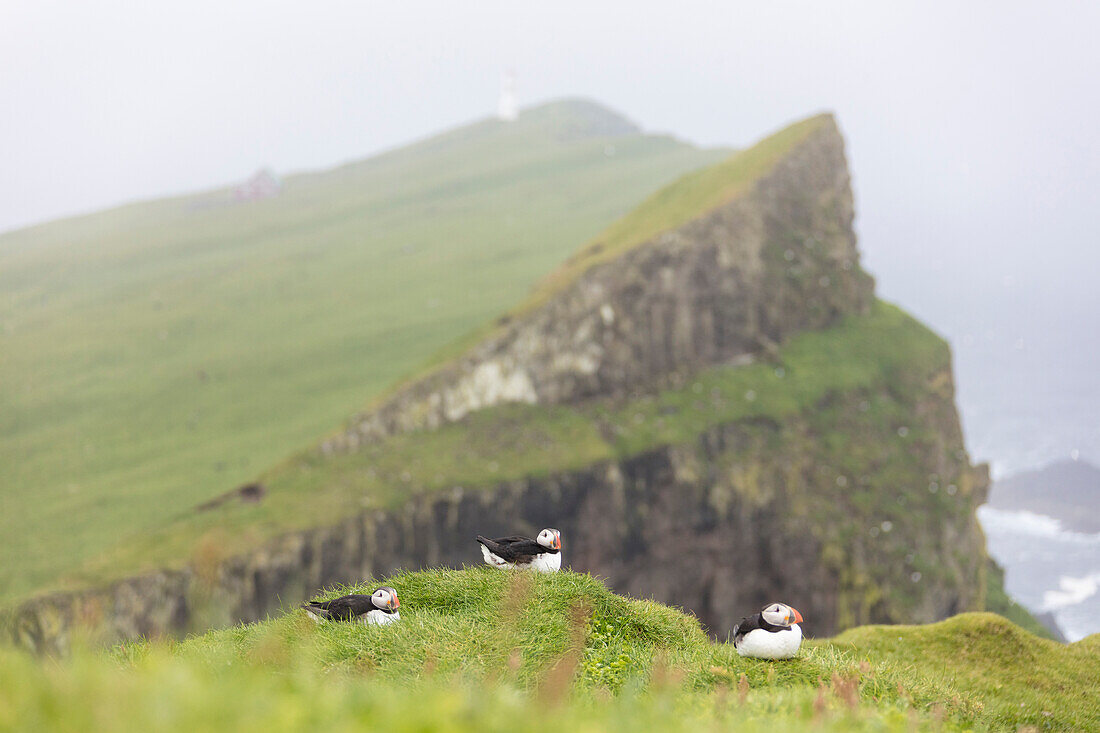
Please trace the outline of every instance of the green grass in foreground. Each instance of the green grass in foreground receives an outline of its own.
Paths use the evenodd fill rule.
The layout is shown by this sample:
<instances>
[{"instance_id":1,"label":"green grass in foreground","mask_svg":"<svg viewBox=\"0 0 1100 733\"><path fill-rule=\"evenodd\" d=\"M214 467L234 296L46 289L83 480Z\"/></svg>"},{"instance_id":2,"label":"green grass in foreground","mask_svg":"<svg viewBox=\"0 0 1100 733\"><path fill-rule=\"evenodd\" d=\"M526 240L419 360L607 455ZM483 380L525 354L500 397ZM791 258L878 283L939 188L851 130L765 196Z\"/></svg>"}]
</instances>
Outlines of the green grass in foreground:
<instances>
[{"instance_id":1,"label":"green grass in foreground","mask_svg":"<svg viewBox=\"0 0 1100 733\"><path fill-rule=\"evenodd\" d=\"M526 111L513 125L487 120L374 158L322 172L289 176L279 198L232 205L228 190L142 203L0 235L0 537L0 601L27 594L131 533L140 533L247 480L317 438L444 346L524 298L535 281L640 200L680 174L724 157L725 152L700 150L671 138L631 133L609 138L601 133L616 116L592 104L570 100Z\"/></svg>"},{"instance_id":2,"label":"green grass in foreground","mask_svg":"<svg viewBox=\"0 0 1100 733\"><path fill-rule=\"evenodd\" d=\"M42 662L14 652L0 652L0 730L301 730L316 726L343 728L359 726L389 731L604 730L813 730L1016 729L1021 726L1080 731L1100 726L1100 635L1066 647L1039 639L993 614L967 614L924 627L862 627L834 639L808 642L798 659L782 663L740 659L729 645L708 641L693 618L660 604L617 597L595 578L566 572L550 576L480 569L404 573L385 580L402 596L402 623L392 626L314 625L297 609L266 622L214 632L179 643L128 644L109 655L86 652L67 662ZM331 592L370 591L374 582Z\"/></svg>"},{"instance_id":3,"label":"green grass in foreground","mask_svg":"<svg viewBox=\"0 0 1100 733\"><path fill-rule=\"evenodd\" d=\"M324 456L312 449L259 477L270 492L261 504L232 503L208 513L188 511L163 531L130 540L86 566L77 582L98 582L142 570L182 565L192 557L198 540L208 533L217 533L219 547L229 555L282 532L330 523L365 509L400 506L410 494L434 491L454 486L490 488L510 479L580 469L601 460L626 458L657 446L689 443L710 427L739 420L767 418L777 422L807 412L820 413L820 401L827 396L884 389L897 393L923 394L929 377L949 365L949 349L938 336L894 306L879 301L870 316L850 318L831 330L798 334L779 351L778 362L709 369L678 388L628 402L597 401L576 407L506 406L479 411L463 421L435 430L398 435L349 455Z\"/></svg>"}]
</instances>

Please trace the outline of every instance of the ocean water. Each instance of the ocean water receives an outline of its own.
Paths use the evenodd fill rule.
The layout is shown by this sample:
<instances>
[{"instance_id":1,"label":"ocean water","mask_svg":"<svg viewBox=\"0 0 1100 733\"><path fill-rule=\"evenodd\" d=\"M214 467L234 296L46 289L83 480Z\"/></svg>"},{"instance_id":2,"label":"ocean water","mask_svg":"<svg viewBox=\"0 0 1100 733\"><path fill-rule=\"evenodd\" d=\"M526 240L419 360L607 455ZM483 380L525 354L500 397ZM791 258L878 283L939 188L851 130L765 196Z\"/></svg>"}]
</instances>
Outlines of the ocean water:
<instances>
[{"instance_id":1,"label":"ocean water","mask_svg":"<svg viewBox=\"0 0 1100 733\"><path fill-rule=\"evenodd\" d=\"M1057 519L1025 511L1007 511L986 506L978 508L978 516L986 536L990 554L1006 570L1005 587L1010 596L1032 611L1053 613L1066 638L1073 642L1100 630L1100 534L1087 534L1065 530Z\"/></svg>"}]
</instances>

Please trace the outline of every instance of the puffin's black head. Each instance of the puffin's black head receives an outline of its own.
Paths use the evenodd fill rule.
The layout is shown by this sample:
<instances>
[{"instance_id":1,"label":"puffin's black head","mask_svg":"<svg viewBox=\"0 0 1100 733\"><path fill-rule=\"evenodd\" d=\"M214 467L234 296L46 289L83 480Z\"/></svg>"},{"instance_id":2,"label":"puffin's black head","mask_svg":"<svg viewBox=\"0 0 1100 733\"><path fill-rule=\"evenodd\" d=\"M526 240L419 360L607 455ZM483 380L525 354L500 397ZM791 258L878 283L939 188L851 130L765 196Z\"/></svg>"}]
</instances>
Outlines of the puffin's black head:
<instances>
[{"instance_id":1,"label":"puffin's black head","mask_svg":"<svg viewBox=\"0 0 1100 733\"><path fill-rule=\"evenodd\" d=\"M561 540L559 530L548 528L542 530L536 538L537 543L544 547L551 549L561 550Z\"/></svg>"},{"instance_id":2,"label":"puffin's black head","mask_svg":"<svg viewBox=\"0 0 1100 733\"><path fill-rule=\"evenodd\" d=\"M771 603L762 610L761 615L766 622L774 626L788 627L794 623L803 623L803 616L795 609L782 603Z\"/></svg>"},{"instance_id":3,"label":"puffin's black head","mask_svg":"<svg viewBox=\"0 0 1100 733\"><path fill-rule=\"evenodd\" d=\"M400 605L396 591L393 587L384 586L375 590L371 597L372 602L375 607L379 609L391 612L397 610Z\"/></svg>"}]
</instances>

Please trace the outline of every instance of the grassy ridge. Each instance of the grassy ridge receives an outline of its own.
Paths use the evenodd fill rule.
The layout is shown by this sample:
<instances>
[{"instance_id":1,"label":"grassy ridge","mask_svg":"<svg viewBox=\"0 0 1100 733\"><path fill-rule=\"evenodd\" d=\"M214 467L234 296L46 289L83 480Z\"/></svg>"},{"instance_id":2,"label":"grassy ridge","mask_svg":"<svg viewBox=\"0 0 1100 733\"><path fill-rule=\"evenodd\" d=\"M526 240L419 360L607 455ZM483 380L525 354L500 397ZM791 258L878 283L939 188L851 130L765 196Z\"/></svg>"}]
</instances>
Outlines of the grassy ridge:
<instances>
[{"instance_id":1,"label":"grassy ridge","mask_svg":"<svg viewBox=\"0 0 1100 733\"><path fill-rule=\"evenodd\" d=\"M585 102L563 102L527 111L513 125L487 120L369 160L327 171L289 177L277 199L233 204L229 190L152 202L0 235L0 535L0 601L23 594L132 533L140 533L245 480L321 435L443 346L519 301L537 279L635 203L677 175L722 157L667 138L638 134L613 114Z\"/></svg>"},{"instance_id":2,"label":"grassy ridge","mask_svg":"<svg viewBox=\"0 0 1100 733\"><path fill-rule=\"evenodd\" d=\"M511 479L583 468L601 460L622 459L658 446L690 443L708 428L739 420L768 418L778 422L801 413L818 415L821 435L836 433L835 415L819 408L826 395L865 394L881 389L920 395L930 376L948 367L948 347L939 337L892 305L879 302L869 317L852 317L830 331L800 333L779 351L777 362L709 369L681 386L630 402L597 401L574 407L505 406L484 410L438 430L398 435L350 455L323 456L312 450L288 461L260 477L270 493L260 505L232 502L214 511L185 513L163 531L127 542L85 567L82 582L95 582L144 569L179 566L190 558L200 537L216 531L220 548L231 555L280 532L332 523L367 508L397 507L412 493L430 492L453 486L489 488ZM877 461L861 454L856 446L838 446L823 464L847 460L860 464L851 471L865 474ZM897 442L893 459L886 466L904 474L914 457L914 442ZM883 413L870 413L893 432L900 407L883 404ZM883 442L872 440L874 451L882 450ZM870 485L868 497L879 495ZM892 501L886 511L897 510Z\"/></svg>"},{"instance_id":3,"label":"grassy ridge","mask_svg":"<svg viewBox=\"0 0 1100 733\"><path fill-rule=\"evenodd\" d=\"M728 644L709 642L692 618L660 604L618 597L591 576L515 574L481 569L404 573L386 580L402 597L402 623L393 626L315 625L297 610L262 623L210 633L178 644L129 644L110 655L83 654L72 662L44 664L15 653L0 651L0 729L299 730L312 726L366 726L388 730L515 730L518 721L530 730L776 730L1015 729L1020 726L1085 730L1100 724L1100 692L1093 683L1100 671L1097 636L1065 647L1032 636L998 616L971 613L925 627L868 627L852 630L835 639L809 642L795 661L776 663L739 658ZM373 582L331 592L370 591Z\"/></svg>"}]
</instances>

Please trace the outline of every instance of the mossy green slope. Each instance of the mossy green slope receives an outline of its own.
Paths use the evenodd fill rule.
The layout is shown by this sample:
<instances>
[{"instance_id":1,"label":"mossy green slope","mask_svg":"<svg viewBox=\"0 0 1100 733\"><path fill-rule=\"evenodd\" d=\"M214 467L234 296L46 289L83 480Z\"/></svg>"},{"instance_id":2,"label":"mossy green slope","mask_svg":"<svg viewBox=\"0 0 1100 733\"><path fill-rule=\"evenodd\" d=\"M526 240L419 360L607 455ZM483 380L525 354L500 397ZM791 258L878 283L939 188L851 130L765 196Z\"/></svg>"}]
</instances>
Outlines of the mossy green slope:
<instances>
[{"instance_id":1,"label":"mossy green slope","mask_svg":"<svg viewBox=\"0 0 1100 733\"><path fill-rule=\"evenodd\" d=\"M299 730L306 727L367 725L392 730L514 730L519 720L529 730L684 730L803 730L1018 729L1088 730L1100 724L1100 649L1093 638L1065 647L1039 639L993 614L966 614L926 627L859 627L835 639L808 642L797 659L780 663L741 659L728 644L709 642L692 618L663 605L617 597L595 578L566 572L555 575L513 574L480 568L403 573L380 581L396 587L402 600L402 623L384 628L331 623L317 627L297 609L262 623L214 632L176 644L127 644L109 656L85 653L70 662L46 664L6 651L0 669L0 729L108 730L141 727L159 730ZM329 592L370 591L375 581Z\"/></svg>"},{"instance_id":2,"label":"mossy green slope","mask_svg":"<svg viewBox=\"0 0 1100 733\"><path fill-rule=\"evenodd\" d=\"M667 138L640 134L621 118L589 102L565 101L526 111L513 125L491 119L335 170L287 177L279 198L234 204L229 190L143 203L0 235L0 503L0 599L9 599L53 581L61 572L130 533L141 532L244 481L313 440L448 343L519 301L539 277L637 202L678 175L724 156Z\"/></svg>"},{"instance_id":3,"label":"mossy green slope","mask_svg":"<svg viewBox=\"0 0 1100 733\"><path fill-rule=\"evenodd\" d=\"M1095 636L1069 646L1036 637L994 613L961 615L930 626L870 626L849 630L832 641L837 648L851 648L867 659L887 658L919 675L939 680L976 706L974 719L1009 728L1026 724L1044 728L1088 730L1100 725L1100 686L1087 681L1100 679L1100 663Z\"/></svg>"}]
</instances>

